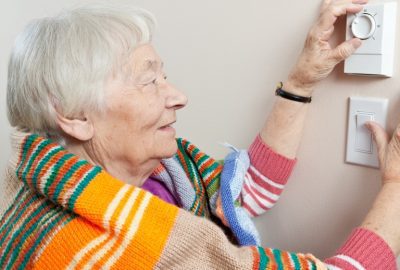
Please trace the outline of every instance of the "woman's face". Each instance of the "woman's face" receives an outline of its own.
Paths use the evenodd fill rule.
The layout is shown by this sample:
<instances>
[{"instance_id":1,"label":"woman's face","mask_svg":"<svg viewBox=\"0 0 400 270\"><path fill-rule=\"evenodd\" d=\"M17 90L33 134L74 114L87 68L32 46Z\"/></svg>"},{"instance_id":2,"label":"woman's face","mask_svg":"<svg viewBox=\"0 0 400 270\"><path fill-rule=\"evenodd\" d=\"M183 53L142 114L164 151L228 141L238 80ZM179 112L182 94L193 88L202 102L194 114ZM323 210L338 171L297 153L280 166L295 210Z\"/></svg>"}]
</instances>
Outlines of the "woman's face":
<instances>
[{"instance_id":1,"label":"woman's face","mask_svg":"<svg viewBox=\"0 0 400 270\"><path fill-rule=\"evenodd\" d=\"M167 81L163 71L161 59L150 44L144 44L134 50L130 63L133 77L127 84L112 80L106 90L106 110L104 114L96 115L92 118L95 131L94 140L95 147L100 147L104 153L98 153L106 156L113 161L121 161L133 164L140 164L152 159L159 159L169 157L176 153L177 147L175 139L175 129L171 126L176 120L176 111L186 105L188 98Z\"/></svg>"}]
</instances>

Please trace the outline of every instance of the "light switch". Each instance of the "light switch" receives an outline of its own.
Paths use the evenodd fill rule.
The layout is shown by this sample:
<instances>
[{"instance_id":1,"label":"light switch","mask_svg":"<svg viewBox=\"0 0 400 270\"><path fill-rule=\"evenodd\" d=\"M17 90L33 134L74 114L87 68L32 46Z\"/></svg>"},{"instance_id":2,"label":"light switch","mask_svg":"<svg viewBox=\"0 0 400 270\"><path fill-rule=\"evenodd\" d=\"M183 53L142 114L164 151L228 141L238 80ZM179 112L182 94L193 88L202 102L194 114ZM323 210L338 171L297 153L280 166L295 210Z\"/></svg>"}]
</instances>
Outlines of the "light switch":
<instances>
[{"instance_id":1,"label":"light switch","mask_svg":"<svg viewBox=\"0 0 400 270\"><path fill-rule=\"evenodd\" d=\"M386 118L388 103L388 99L357 97L350 97L349 102L348 128L346 154L346 161L345 162L379 168L379 164L376 147L373 142L372 135L370 131L365 127L365 123L372 120L378 123L383 127L386 128Z\"/></svg>"},{"instance_id":2,"label":"light switch","mask_svg":"<svg viewBox=\"0 0 400 270\"><path fill-rule=\"evenodd\" d=\"M356 130L355 149L356 151L366 153L368 154L372 154L372 144L373 146L372 136L371 132L364 126L366 122L374 120L374 115L373 113L365 112L357 112L356 117Z\"/></svg>"},{"instance_id":3,"label":"light switch","mask_svg":"<svg viewBox=\"0 0 400 270\"><path fill-rule=\"evenodd\" d=\"M388 2L378 2L365 5L362 11L356 14L347 14L346 40L356 37L362 39L362 45L358 48L354 54L345 60L344 68L344 72L349 74L378 76L391 77L393 73L395 45L396 25L396 21L397 1L390 1Z\"/></svg>"}]
</instances>

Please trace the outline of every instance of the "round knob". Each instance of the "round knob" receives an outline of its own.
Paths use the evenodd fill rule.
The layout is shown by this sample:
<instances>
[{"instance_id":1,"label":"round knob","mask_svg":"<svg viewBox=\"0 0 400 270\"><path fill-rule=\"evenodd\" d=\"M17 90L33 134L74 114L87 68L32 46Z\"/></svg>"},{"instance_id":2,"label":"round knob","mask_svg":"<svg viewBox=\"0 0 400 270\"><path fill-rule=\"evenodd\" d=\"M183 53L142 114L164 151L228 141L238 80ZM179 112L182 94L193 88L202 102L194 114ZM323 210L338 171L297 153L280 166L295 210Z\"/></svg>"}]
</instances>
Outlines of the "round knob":
<instances>
[{"instance_id":1,"label":"round knob","mask_svg":"<svg viewBox=\"0 0 400 270\"><path fill-rule=\"evenodd\" d=\"M370 38L374 34L376 27L375 19L374 18L371 14L367 13L363 13L361 14L356 16L352 23L351 24L351 29L354 36L356 37L364 40Z\"/></svg>"}]
</instances>

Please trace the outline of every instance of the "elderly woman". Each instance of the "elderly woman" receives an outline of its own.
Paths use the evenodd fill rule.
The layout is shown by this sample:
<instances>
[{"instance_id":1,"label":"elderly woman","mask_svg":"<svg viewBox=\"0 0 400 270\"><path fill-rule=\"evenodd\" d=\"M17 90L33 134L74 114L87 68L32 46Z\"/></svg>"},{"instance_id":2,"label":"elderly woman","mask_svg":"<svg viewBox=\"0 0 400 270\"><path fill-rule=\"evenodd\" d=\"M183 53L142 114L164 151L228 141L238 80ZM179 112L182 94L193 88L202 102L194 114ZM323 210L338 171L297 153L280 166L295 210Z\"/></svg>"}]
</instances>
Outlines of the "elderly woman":
<instances>
[{"instance_id":1,"label":"elderly woman","mask_svg":"<svg viewBox=\"0 0 400 270\"><path fill-rule=\"evenodd\" d=\"M349 40L332 49L328 43L337 17L346 13L360 11L366 0L343 0L323 2L320 17L310 31L303 51L287 80L276 89L277 99L264 127L247 151L234 149L220 164L183 139L175 139L175 131L172 125L176 120L176 111L186 105L187 98L168 81L163 71L163 62L151 44L153 21L151 15L141 10L90 7L67 11L54 18L45 18L32 22L18 38L9 63L7 102L9 121L16 129L12 136L13 154L6 172L6 196L1 199L0 218L0 269L7 269L104 269L396 269L395 256L400 252L400 172L395 165L400 161L398 132L388 144L384 131L375 124L370 124L379 146L384 185L364 223L356 229L336 255L322 262L311 255L299 254L261 247L257 231L251 219L269 209L276 202L293 167L305 119L315 84L329 74L336 64L352 54L361 43L358 39Z\"/></svg>"}]
</instances>

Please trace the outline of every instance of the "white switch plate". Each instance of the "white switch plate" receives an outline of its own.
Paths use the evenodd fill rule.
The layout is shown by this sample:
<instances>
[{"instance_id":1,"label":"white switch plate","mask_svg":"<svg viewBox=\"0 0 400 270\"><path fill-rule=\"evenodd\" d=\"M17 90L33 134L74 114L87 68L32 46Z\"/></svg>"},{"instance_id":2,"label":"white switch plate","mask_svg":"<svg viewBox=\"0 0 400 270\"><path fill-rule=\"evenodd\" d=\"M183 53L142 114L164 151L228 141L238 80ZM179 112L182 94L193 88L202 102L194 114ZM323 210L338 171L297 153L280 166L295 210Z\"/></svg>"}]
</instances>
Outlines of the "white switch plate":
<instances>
[{"instance_id":1,"label":"white switch plate","mask_svg":"<svg viewBox=\"0 0 400 270\"><path fill-rule=\"evenodd\" d=\"M395 45L396 25L396 21L397 1L382 1L365 5L362 11L356 14L348 14L346 26L346 40L353 38L360 32L368 31L368 27L373 27L373 34L369 37L364 39L360 48L358 48L354 54L345 60L344 68L344 72L348 74L361 75L392 77L393 73ZM373 20L374 24L367 24L367 17ZM353 23L356 18L360 19L358 23ZM352 29L353 26L360 27L360 29Z\"/></svg>"},{"instance_id":2,"label":"white switch plate","mask_svg":"<svg viewBox=\"0 0 400 270\"><path fill-rule=\"evenodd\" d=\"M379 168L379 163L376 146L373 142L371 133L362 125L365 121L372 119L386 129L386 122L388 103L388 99L357 97L350 97L349 100L348 128L347 137L346 162L356 164Z\"/></svg>"}]
</instances>

